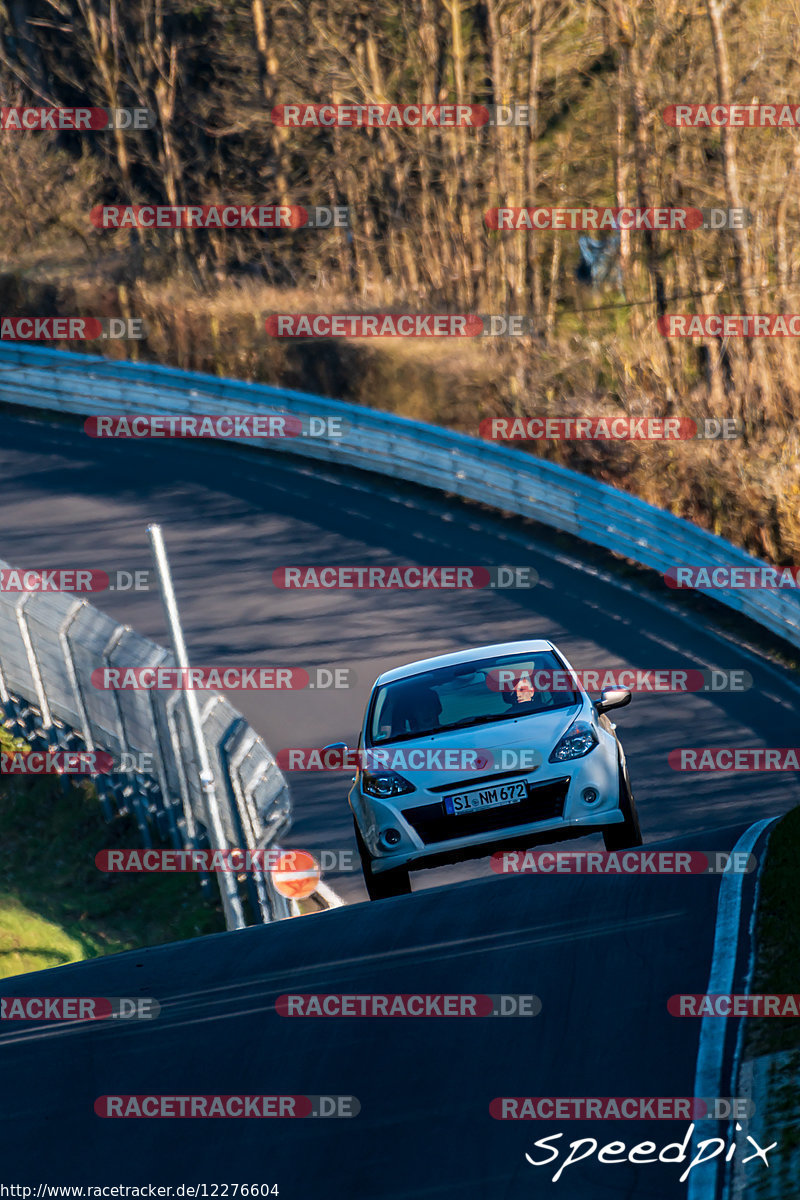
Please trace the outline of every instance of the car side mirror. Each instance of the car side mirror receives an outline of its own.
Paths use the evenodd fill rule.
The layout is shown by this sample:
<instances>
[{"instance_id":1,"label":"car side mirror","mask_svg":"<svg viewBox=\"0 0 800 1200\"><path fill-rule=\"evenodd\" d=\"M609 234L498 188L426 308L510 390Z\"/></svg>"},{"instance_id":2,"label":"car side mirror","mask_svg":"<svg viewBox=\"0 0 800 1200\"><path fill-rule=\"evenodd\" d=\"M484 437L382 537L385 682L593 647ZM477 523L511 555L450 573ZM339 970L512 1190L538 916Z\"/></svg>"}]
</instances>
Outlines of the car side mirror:
<instances>
[{"instance_id":1,"label":"car side mirror","mask_svg":"<svg viewBox=\"0 0 800 1200\"><path fill-rule=\"evenodd\" d=\"M343 742L336 742L323 747L322 752L323 754L327 751L334 751L341 752L343 756L348 753L349 749L347 743ZM355 781L356 776L354 774L351 778L351 782ZM360 737L359 739L359 746L360 744Z\"/></svg>"},{"instance_id":2,"label":"car side mirror","mask_svg":"<svg viewBox=\"0 0 800 1200\"><path fill-rule=\"evenodd\" d=\"M597 712L601 714L609 710L625 706L631 702L632 694L630 690L625 688L606 688L601 692L601 696L595 705Z\"/></svg>"}]
</instances>

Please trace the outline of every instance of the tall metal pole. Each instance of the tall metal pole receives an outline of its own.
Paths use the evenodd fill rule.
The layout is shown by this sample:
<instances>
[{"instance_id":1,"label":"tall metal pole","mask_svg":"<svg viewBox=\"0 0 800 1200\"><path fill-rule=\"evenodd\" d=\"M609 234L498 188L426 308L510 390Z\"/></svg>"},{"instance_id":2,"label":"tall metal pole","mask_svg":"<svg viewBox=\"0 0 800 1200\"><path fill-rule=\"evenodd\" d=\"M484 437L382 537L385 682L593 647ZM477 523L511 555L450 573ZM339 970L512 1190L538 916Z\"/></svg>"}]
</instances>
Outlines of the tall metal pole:
<instances>
[{"instance_id":1,"label":"tall metal pole","mask_svg":"<svg viewBox=\"0 0 800 1200\"><path fill-rule=\"evenodd\" d=\"M213 849L228 849L222 824L214 780L202 727L197 697L193 689L187 687L184 694L189 728L195 756L199 769L199 778L208 820L209 836ZM170 569L160 525L150 525L147 530L159 578L162 597L177 666L185 673L189 670L188 657L179 616ZM227 929L245 928L244 914L234 875L227 870L218 873L220 891Z\"/></svg>"}]
</instances>

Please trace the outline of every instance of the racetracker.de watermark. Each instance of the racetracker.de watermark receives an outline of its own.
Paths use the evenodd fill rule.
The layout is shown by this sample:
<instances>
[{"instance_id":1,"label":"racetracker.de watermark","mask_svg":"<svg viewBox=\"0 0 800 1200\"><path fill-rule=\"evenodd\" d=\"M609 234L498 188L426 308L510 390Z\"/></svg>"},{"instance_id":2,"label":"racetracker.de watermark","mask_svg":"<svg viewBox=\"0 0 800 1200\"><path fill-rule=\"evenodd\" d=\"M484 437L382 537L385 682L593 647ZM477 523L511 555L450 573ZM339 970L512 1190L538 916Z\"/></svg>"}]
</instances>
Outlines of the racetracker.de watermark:
<instances>
[{"instance_id":1,"label":"racetracker.de watermark","mask_svg":"<svg viewBox=\"0 0 800 1200\"><path fill-rule=\"evenodd\" d=\"M493 853L490 860L491 869L500 874L530 874L671 875L748 874L758 866L755 856L743 852L703 851L627 851L618 852L569 850L532 850L520 851L512 850Z\"/></svg>"},{"instance_id":2,"label":"racetracker.de watermark","mask_svg":"<svg viewBox=\"0 0 800 1200\"><path fill-rule=\"evenodd\" d=\"M529 314L487 313L341 313L273 313L265 319L265 330L270 337L292 339L451 338L529 337L538 335L537 319Z\"/></svg>"},{"instance_id":3,"label":"racetracker.de watermark","mask_svg":"<svg viewBox=\"0 0 800 1200\"><path fill-rule=\"evenodd\" d=\"M169 415L157 414L90 416L84 422L84 432L92 438L133 439L178 438L254 439L309 438L337 439L342 437L348 426L344 418L306 414L299 416L260 413L256 414L219 414Z\"/></svg>"},{"instance_id":4,"label":"racetracker.de watermark","mask_svg":"<svg viewBox=\"0 0 800 1200\"><path fill-rule=\"evenodd\" d=\"M675 1017L702 1017L706 1016L759 1018L768 1017L783 1018L800 1016L800 993L794 994L674 994L668 1000L668 1012Z\"/></svg>"},{"instance_id":5,"label":"racetracker.de watermark","mask_svg":"<svg viewBox=\"0 0 800 1200\"><path fill-rule=\"evenodd\" d=\"M759 564L752 566L676 565L668 569L663 576L666 583L670 588L711 589L796 589L800 587L800 566L773 567Z\"/></svg>"},{"instance_id":6,"label":"racetracker.de watermark","mask_svg":"<svg viewBox=\"0 0 800 1200\"><path fill-rule=\"evenodd\" d=\"M498 667L487 671L486 683L490 690L500 692L515 690L527 684L531 692L544 691L556 693L565 693L581 688L588 692L601 692L606 689L624 689L637 693L679 694L689 692L743 692L752 687L752 676L744 670L652 669L629 668L576 670L572 671L543 669L529 670L510 667Z\"/></svg>"},{"instance_id":7,"label":"racetracker.de watermark","mask_svg":"<svg viewBox=\"0 0 800 1200\"><path fill-rule=\"evenodd\" d=\"M131 848L99 851L95 856L95 867L105 873L166 874L189 873L221 873L244 874L269 872L278 874L313 871L318 879L323 869L355 869L352 852L322 851L316 856L304 850L293 850L233 847L222 849L151 849Z\"/></svg>"},{"instance_id":8,"label":"racetracker.de watermark","mask_svg":"<svg viewBox=\"0 0 800 1200\"><path fill-rule=\"evenodd\" d=\"M543 757L539 751L529 748L504 747L494 750L445 747L433 748L392 746L379 748L342 749L335 747L325 749L293 747L279 750L275 756L277 765L284 771L344 771L363 770L371 772L398 771L409 773L440 770L451 771L533 771L542 765ZM453 792L457 793L460 789L454 785Z\"/></svg>"},{"instance_id":9,"label":"racetracker.de watermark","mask_svg":"<svg viewBox=\"0 0 800 1200\"><path fill-rule=\"evenodd\" d=\"M747 1119L755 1113L756 1105L752 1100L738 1097L703 1098L697 1097L532 1097L498 1097L492 1100L489 1107L490 1115L497 1120L556 1120L577 1121L654 1120L658 1121L704 1119Z\"/></svg>"},{"instance_id":10,"label":"racetracker.de watermark","mask_svg":"<svg viewBox=\"0 0 800 1200\"><path fill-rule=\"evenodd\" d=\"M753 216L749 209L698 209L576 208L562 209L530 208L489 208L482 216L487 228L499 232L506 230L534 232L550 229L564 230L568 232L606 232L612 230L626 229L633 233L641 233L645 230L669 229L690 232L694 229L744 229L753 223Z\"/></svg>"},{"instance_id":11,"label":"racetracker.de watermark","mask_svg":"<svg viewBox=\"0 0 800 1200\"><path fill-rule=\"evenodd\" d=\"M739 128L794 128L800 126L800 105L791 105L784 102L767 104L673 104L666 107L662 114L665 124L674 127L720 128L724 127Z\"/></svg>"},{"instance_id":12,"label":"racetracker.de watermark","mask_svg":"<svg viewBox=\"0 0 800 1200\"><path fill-rule=\"evenodd\" d=\"M38 776L43 775L71 775L82 776L107 775L114 771L114 760L112 754L102 751L67 751L57 750L39 751L0 752L0 775Z\"/></svg>"},{"instance_id":13,"label":"racetracker.de watermark","mask_svg":"<svg viewBox=\"0 0 800 1200\"><path fill-rule=\"evenodd\" d=\"M131 571L119 570L108 572L103 570L78 568L41 570L34 569L0 568L0 593L66 593L70 594L93 593L108 591L148 591L155 573L147 569Z\"/></svg>"},{"instance_id":14,"label":"racetracker.de watermark","mask_svg":"<svg viewBox=\"0 0 800 1200\"><path fill-rule=\"evenodd\" d=\"M484 223L489 231L614 231L625 230L633 232L654 231L691 231L701 229L744 228L754 223L750 210L735 208L664 207L576 207L499 207L488 209L484 215Z\"/></svg>"},{"instance_id":15,"label":"racetracker.de watermark","mask_svg":"<svg viewBox=\"0 0 800 1200\"><path fill-rule=\"evenodd\" d=\"M362 1017L407 1018L432 1017L483 1018L496 1016L535 1017L542 1011L542 1002L538 996L531 994L459 994L431 993L427 994L286 994L278 996L275 1003L275 1013L285 1017Z\"/></svg>"},{"instance_id":16,"label":"racetracker.de watermark","mask_svg":"<svg viewBox=\"0 0 800 1200\"><path fill-rule=\"evenodd\" d=\"M267 335L278 338L363 338L382 337L403 338L434 337L476 338L484 334L484 321L480 314L342 313L284 313L267 316L265 323Z\"/></svg>"},{"instance_id":17,"label":"racetracker.de watermark","mask_svg":"<svg viewBox=\"0 0 800 1200\"><path fill-rule=\"evenodd\" d=\"M775 771L780 772L800 770L800 747L776 748L730 747L703 747L699 748L676 748L669 752L668 761L671 768L677 771L719 771L723 772L740 771Z\"/></svg>"},{"instance_id":18,"label":"racetracker.de watermark","mask_svg":"<svg viewBox=\"0 0 800 1200\"><path fill-rule=\"evenodd\" d=\"M103 1095L94 1102L94 1111L97 1116L105 1118L175 1118L180 1119L239 1118L278 1119L315 1117L330 1118L352 1118L357 1116L361 1108L360 1101L353 1095L179 1095L152 1094L148 1095Z\"/></svg>"},{"instance_id":19,"label":"racetracker.de watermark","mask_svg":"<svg viewBox=\"0 0 800 1200\"><path fill-rule=\"evenodd\" d=\"M738 418L706 418L699 422L687 417L657 418L633 417L605 417L551 417L509 418L495 417L482 419L479 426L479 437L493 441L586 440L590 441L687 440L729 440L742 436L743 423Z\"/></svg>"},{"instance_id":20,"label":"racetracker.de watermark","mask_svg":"<svg viewBox=\"0 0 800 1200\"><path fill-rule=\"evenodd\" d=\"M154 128L156 124L155 112L146 108L60 107L17 107L0 107L0 130L25 132L54 131L96 132L113 129L134 131Z\"/></svg>"},{"instance_id":21,"label":"racetracker.de watermark","mask_svg":"<svg viewBox=\"0 0 800 1200\"><path fill-rule=\"evenodd\" d=\"M96 689L117 691L136 690L159 691L196 690L294 691L303 689L342 690L350 687L356 682L353 668L331 668L318 666L310 668L244 667L215 667L189 668L144 666L133 668L99 667L92 671L91 682Z\"/></svg>"},{"instance_id":22,"label":"racetracker.de watermark","mask_svg":"<svg viewBox=\"0 0 800 1200\"><path fill-rule=\"evenodd\" d=\"M0 1020L42 1021L79 1021L117 1019L128 1020L153 1020L159 1016L162 1007L156 999L143 997L5 997L0 1000Z\"/></svg>"},{"instance_id":23,"label":"racetracker.de watermark","mask_svg":"<svg viewBox=\"0 0 800 1200\"><path fill-rule=\"evenodd\" d=\"M375 103L365 104L296 102L275 106L271 112L272 123L277 126L300 129L338 128L342 129L385 128L436 129L472 129L497 126L533 127L537 121L535 107L525 103L491 104Z\"/></svg>"},{"instance_id":24,"label":"racetracker.de watermark","mask_svg":"<svg viewBox=\"0 0 800 1200\"><path fill-rule=\"evenodd\" d=\"M144 321L138 318L54 317L7 317L0 317L0 340L23 341L65 341L124 340L141 340L147 337Z\"/></svg>"},{"instance_id":25,"label":"racetracker.de watermark","mask_svg":"<svg viewBox=\"0 0 800 1200\"><path fill-rule=\"evenodd\" d=\"M350 209L344 206L260 205L221 204L197 205L98 205L91 209L89 216L92 223L97 229L236 229L281 230L350 228Z\"/></svg>"},{"instance_id":26,"label":"racetracker.de watermark","mask_svg":"<svg viewBox=\"0 0 800 1200\"><path fill-rule=\"evenodd\" d=\"M307 566L289 566L278 568L272 572L272 582L276 587L286 590L300 589L343 590L418 590L422 589L443 590L526 589L534 587L540 581L537 572L533 568L514 566L400 566L388 567L316 565Z\"/></svg>"},{"instance_id":27,"label":"racetracker.de watermark","mask_svg":"<svg viewBox=\"0 0 800 1200\"><path fill-rule=\"evenodd\" d=\"M688 338L697 337L718 338L775 337L800 337L800 314L665 314L657 319L657 329L663 336Z\"/></svg>"}]
</instances>

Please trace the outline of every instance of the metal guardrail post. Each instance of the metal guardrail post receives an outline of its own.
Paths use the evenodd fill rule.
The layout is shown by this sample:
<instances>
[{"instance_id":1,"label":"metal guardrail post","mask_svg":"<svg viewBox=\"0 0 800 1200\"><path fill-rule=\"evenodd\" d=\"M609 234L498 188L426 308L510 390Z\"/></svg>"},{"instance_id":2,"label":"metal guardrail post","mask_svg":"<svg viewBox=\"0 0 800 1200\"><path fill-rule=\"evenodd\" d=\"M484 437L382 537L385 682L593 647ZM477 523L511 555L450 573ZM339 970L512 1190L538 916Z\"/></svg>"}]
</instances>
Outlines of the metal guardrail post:
<instances>
[{"instance_id":1,"label":"metal guardrail post","mask_svg":"<svg viewBox=\"0 0 800 1200\"><path fill-rule=\"evenodd\" d=\"M199 848L199 839L195 815L192 808L190 791L186 775L186 769L181 747L177 710L181 697L180 692L176 691L170 697L165 706L166 718L173 758L176 769L183 811L186 839L192 848ZM210 899L212 894L211 878L207 872L199 872L200 886L206 898Z\"/></svg>"},{"instance_id":2,"label":"metal guardrail post","mask_svg":"<svg viewBox=\"0 0 800 1200\"><path fill-rule=\"evenodd\" d=\"M249 729L241 716L235 720L232 726L222 738L219 748L220 756L225 770L231 807L237 810L246 848L256 848L256 837L242 788L239 770L250 748L246 737L241 738L241 745L232 750L232 745ZM254 866L250 874L251 885L251 906L261 915L262 923L269 923L272 919L272 914L264 871Z\"/></svg>"},{"instance_id":3,"label":"metal guardrail post","mask_svg":"<svg viewBox=\"0 0 800 1200\"><path fill-rule=\"evenodd\" d=\"M227 849L218 803L215 784L202 727L197 699L192 688L186 688L184 697L189 726L208 818L209 834L213 849ZM163 602L177 667L185 672L190 668L184 640L167 556L160 526L151 524L147 529L159 577ZM219 873L219 888L228 929L245 928L244 916L235 878L226 870Z\"/></svg>"},{"instance_id":4,"label":"metal guardrail post","mask_svg":"<svg viewBox=\"0 0 800 1200\"><path fill-rule=\"evenodd\" d=\"M41 673L30 634L24 610L32 595L30 592L24 592L15 606L16 617L20 629L21 637L25 651L31 676L35 689L43 727L47 732L48 744L52 745L55 733L53 721Z\"/></svg>"},{"instance_id":5,"label":"metal guardrail post","mask_svg":"<svg viewBox=\"0 0 800 1200\"><path fill-rule=\"evenodd\" d=\"M152 733L154 744L157 748L155 768L164 808L169 826L171 839L174 846L178 848L182 845L182 841L175 814L173 802L170 793L165 765L166 751L166 745L162 736L156 709L155 694L150 692L150 713L152 721Z\"/></svg>"},{"instance_id":6,"label":"metal guardrail post","mask_svg":"<svg viewBox=\"0 0 800 1200\"><path fill-rule=\"evenodd\" d=\"M81 731L87 751L91 752L95 751L95 746L85 701L83 689L76 667L75 661L68 635L71 627L78 615L85 606L86 601L76 601L62 623L58 630L59 642L61 646L67 673L72 689L75 701L76 710L80 720Z\"/></svg>"},{"instance_id":7,"label":"metal guardrail post","mask_svg":"<svg viewBox=\"0 0 800 1200\"><path fill-rule=\"evenodd\" d=\"M2 665L2 659L0 659L0 704L7 705L10 701L10 694L6 683L5 676Z\"/></svg>"},{"instance_id":8,"label":"metal guardrail post","mask_svg":"<svg viewBox=\"0 0 800 1200\"><path fill-rule=\"evenodd\" d=\"M151 848L152 840L145 810L141 798L134 791L132 805L143 842L146 848ZM119 740L121 756L130 755L130 745L127 738L123 713L117 692L113 689L112 694L117 723L117 735ZM110 667L110 657L113 651L125 635L131 632L128 626L117 626L102 652L101 657L104 667Z\"/></svg>"},{"instance_id":9,"label":"metal guardrail post","mask_svg":"<svg viewBox=\"0 0 800 1200\"><path fill-rule=\"evenodd\" d=\"M58 634L66 669L74 695L76 709L81 723L81 732L87 752L92 753L96 748L85 700L83 687L76 664L69 638L69 631L76 618L86 605L86 601L76 601L59 628ZM96 775L93 781L107 821L112 820L112 808L105 779L102 775Z\"/></svg>"}]
</instances>

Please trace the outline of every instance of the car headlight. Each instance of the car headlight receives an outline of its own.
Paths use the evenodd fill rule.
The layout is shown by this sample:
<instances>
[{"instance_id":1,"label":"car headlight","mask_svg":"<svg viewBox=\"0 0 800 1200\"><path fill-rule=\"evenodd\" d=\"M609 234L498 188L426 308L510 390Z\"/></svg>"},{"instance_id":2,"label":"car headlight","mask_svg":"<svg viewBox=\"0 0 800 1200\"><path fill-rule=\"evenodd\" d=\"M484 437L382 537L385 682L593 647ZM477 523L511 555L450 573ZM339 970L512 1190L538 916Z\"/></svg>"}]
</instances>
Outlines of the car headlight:
<instances>
[{"instance_id":1,"label":"car headlight","mask_svg":"<svg viewBox=\"0 0 800 1200\"><path fill-rule=\"evenodd\" d=\"M387 798L412 792L416 790L414 785L398 774L390 770L371 772L365 769L362 773L361 784L362 791L371 796L378 798Z\"/></svg>"},{"instance_id":2,"label":"car headlight","mask_svg":"<svg viewBox=\"0 0 800 1200\"><path fill-rule=\"evenodd\" d=\"M593 726L587 722L578 721L573 723L555 747L549 757L549 762L561 762L578 758L588 754L598 743L598 738Z\"/></svg>"}]
</instances>

